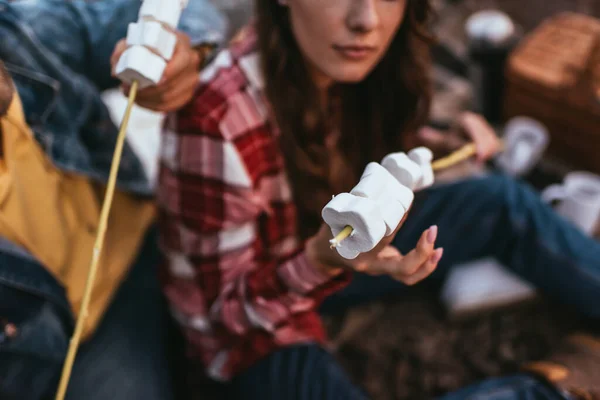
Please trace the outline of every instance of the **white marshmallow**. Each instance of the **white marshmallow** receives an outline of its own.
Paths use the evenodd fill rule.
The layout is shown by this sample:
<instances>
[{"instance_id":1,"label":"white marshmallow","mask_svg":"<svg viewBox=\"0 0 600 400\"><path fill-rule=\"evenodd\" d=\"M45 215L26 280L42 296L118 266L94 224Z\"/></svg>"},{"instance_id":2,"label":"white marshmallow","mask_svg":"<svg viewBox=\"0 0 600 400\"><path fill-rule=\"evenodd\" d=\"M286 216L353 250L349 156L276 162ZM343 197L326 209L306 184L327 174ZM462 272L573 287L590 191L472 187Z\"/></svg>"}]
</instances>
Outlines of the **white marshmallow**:
<instances>
[{"instance_id":1,"label":"white marshmallow","mask_svg":"<svg viewBox=\"0 0 600 400\"><path fill-rule=\"evenodd\" d=\"M166 67L166 61L172 57L177 39L175 34L169 31L165 26L173 30L177 28L182 11L187 6L188 0L144 0L140 9L137 24L130 24L127 36L128 47L119 60L116 67L116 76L122 81L130 84L137 79L140 89L159 83Z\"/></svg>"},{"instance_id":2,"label":"white marshmallow","mask_svg":"<svg viewBox=\"0 0 600 400\"><path fill-rule=\"evenodd\" d=\"M159 21L167 25L173 29L176 29L183 9L187 6L187 0L144 0L140 9L139 14L139 19L149 19Z\"/></svg>"},{"instance_id":3,"label":"white marshmallow","mask_svg":"<svg viewBox=\"0 0 600 400\"><path fill-rule=\"evenodd\" d=\"M116 67L116 76L123 82L131 83L135 80L138 80L140 89L149 86L155 85L159 83L166 67L166 61L146 48L141 46L131 46L122 55L119 60Z\"/></svg>"},{"instance_id":4,"label":"white marshmallow","mask_svg":"<svg viewBox=\"0 0 600 400\"><path fill-rule=\"evenodd\" d=\"M386 186L391 185L400 185L391 174L384 168L375 162L371 162L367 166L364 171L358 184L352 189L350 193L357 196L368 198L375 200L385 191Z\"/></svg>"},{"instance_id":5,"label":"white marshmallow","mask_svg":"<svg viewBox=\"0 0 600 400\"><path fill-rule=\"evenodd\" d=\"M164 27L160 22L148 20L144 20L137 23L132 23L129 25L127 37L127 45L132 46L137 45L146 47L158 54L164 59L167 60L171 59L175 49L177 38L175 34Z\"/></svg>"},{"instance_id":6,"label":"white marshmallow","mask_svg":"<svg viewBox=\"0 0 600 400\"><path fill-rule=\"evenodd\" d=\"M388 155L382 160L381 165L385 168L403 185L413 191L422 178L422 169L417 163L412 160L403 152L399 152L397 153L392 153Z\"/></svg>"},{"instance_id":7,"label":"white marshmallow","mask_svg":"<svg viewBox=\"0 0 600 400\"><path fill-rule=\"evenodd\" d=\"M381 165L375 162L369 162L366 167L360 179L362 180L364 178L375 173L381 169Z\"/></svg>"},{"instance_id":8,"label":"white marshmallow","mask_svg":"<svg viewBox=\"0 0 600 400\"><path fill-rule=\"evenodd\" d=\"M393 233L406 213L408 209L389 192L384 192L377 200L378 207L386 225L386 229L385 236L388 236Z\"/></svg>"},{"instance_id":9,"label":"white marshmallow","mask_svg":"<svg viewBox=\"0 0 600 400\"><path fill-rule=\"evenodd\" d=\"M386 235L391 234L396 228L406 212L410 207L414 199L414 195L412 191L398 182L391 173L378 163L372 162L367 165L359 183L350 193L357 196L368 198L375 201L381 209L381 213L386 224Z\"/></svg>"},{"instance_id":10,"label":"white marshmallow","mask_svg":"<svg viewBox=\"0 0 600 400\"><path fill-rule=\"evenodd\" d=\"M353 191L358 188L363 180L367 181L370 179L380 181L384 189L379 191L379 197L388 193L387 197L391 197L398 201L407 209L410 207L414 199L414 193L406 186L401 183L385 168L380 164L371 161L367 166L359 183ZM370 197L367 191L367 196L362 197ZM358 195L359 195L357 190L357 193L352 193Z\"/></svg>"},{"instance_id":11,"label":"white marshmallow","mask_svg":"<svg viewBox=\"0 0 600 400\"><path fill-rule=\"evenodd\" d=\"M434 184L435 176L432 167L433 154L429 148L423 147L419 147L412 150L408 153L408 157L420 166L422 174L421 179L417 183L414 190L421 190L430 186Z\"/></svg>"},{"instance_id":12,"label":"white marshmallow","mask_svg":"<svg viewBox=\"0 0 600 400\"><path fill-rule=\"evenodd\" d=\"M353 233L339 245L335 248L341 256L347 259L355 259L359 254L372 250L381 240L384 236L386 231L386 226L379 207L375 201L367 198L355 196L349 193L342 193L333 198L322 210L322 218L329 226L334 236L338 234L348 225L353 227Z\"/></svg>"}]
</instances>

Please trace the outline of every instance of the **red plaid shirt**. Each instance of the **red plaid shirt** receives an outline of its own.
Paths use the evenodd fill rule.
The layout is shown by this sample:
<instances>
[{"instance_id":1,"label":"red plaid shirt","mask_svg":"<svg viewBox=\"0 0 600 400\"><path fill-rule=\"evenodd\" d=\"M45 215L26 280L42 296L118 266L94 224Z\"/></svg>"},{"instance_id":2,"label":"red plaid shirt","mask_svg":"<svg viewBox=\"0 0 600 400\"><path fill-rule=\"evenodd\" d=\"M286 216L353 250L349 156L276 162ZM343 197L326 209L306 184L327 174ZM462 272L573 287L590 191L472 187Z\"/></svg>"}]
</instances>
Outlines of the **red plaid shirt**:
<instances>
[{"instance_id":1,"label":"red plaid shirt","mask_svg":"<svg viewBox=\"0 0 600 400\"><path fill-rule=\"evenodd\" d=\"M322 342L325 336L316 308L326 296L346 285L350 277L345 274L334 279L325 277L308 261L303 245L296 236L297 215L277 141L278 132L266 105L253 33L225 50L202 72L200 86L193 101L178 113L168 117L164 126L158 199L161 211L161 246L165 256L162 272L165 292L175 316L183 328L192 354L200 359L211 377L225 381L276 349L293 344L311 341Z\"/></svg>"}]
</instances>

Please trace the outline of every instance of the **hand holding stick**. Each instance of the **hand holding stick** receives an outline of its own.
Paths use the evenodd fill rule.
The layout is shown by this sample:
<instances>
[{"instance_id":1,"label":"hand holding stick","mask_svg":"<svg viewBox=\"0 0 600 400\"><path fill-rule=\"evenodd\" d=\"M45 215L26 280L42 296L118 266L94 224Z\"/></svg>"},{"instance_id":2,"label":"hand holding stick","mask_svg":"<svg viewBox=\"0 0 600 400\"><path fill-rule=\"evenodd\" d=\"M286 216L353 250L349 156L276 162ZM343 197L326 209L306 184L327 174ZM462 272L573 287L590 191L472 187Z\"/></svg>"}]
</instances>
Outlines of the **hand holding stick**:
<instances>
[{"instance_id":1,"label":"hand holding stick","mask_svg":"<svg viewBox=\"0 0 600 400\"><path fill-rule=\"evenodd\" d=\"M477 150L475 144L471 143L464 146L458 150L452 153L448 156L435 161L432 164L432 170L437 171L442 170L453 166L462 162L475 155ZM340 245L342 241L349 237L353 232L352 226L346 226L340 233L330 240L330 247L333 249Z\"/></svg>"}]
</instances>

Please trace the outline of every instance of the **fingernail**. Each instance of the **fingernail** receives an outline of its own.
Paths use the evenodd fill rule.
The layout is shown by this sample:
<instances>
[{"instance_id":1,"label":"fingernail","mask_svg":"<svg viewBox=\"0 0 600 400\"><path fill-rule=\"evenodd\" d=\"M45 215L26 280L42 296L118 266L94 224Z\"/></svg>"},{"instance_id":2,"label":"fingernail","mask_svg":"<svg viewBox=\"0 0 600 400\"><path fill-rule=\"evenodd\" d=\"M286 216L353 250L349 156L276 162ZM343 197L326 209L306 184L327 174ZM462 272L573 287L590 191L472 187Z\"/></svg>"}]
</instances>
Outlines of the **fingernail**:
<instances>
[{"instance_id":1,"label":"fingernail","mask_svg":"<svg viewBox=\"0 0 600 400\"><path fill-rule=\"evenodd\" d=\"M434 243L437 236L438 228L435 224L434 226L430 227L427 234L427 241L430 243Z\"/></svg>"},{"instance_id":2,"label":"fingernail","mask_svg":"<svg viewBox=\"0 0 600 400\"><path fill-rule=\"evenodd\" d=\"M443 248L439 248L435 250L431 257L431 261L434 263L436 263L440 261L442 257L444 249Z\"/></svg>"}]
</instances>

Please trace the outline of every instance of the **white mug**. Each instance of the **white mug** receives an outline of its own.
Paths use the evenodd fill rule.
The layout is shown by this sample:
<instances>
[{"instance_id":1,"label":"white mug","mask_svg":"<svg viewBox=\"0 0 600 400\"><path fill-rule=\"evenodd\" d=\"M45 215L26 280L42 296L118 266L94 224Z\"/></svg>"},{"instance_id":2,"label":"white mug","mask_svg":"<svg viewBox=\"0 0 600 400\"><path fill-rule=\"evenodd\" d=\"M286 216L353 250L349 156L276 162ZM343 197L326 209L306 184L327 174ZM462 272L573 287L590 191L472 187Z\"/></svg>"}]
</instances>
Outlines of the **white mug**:
<instances>
[{"instance_id":1,"label":"white mug","mask_svg":"<svg viewBox=\"0 0 600 400\"><path fill-rule=\"evenodd\" d=\"M593 236L596 232L600 218L600 176L588 172L578 171L567 174L562 184L551 185L542 192L542 200L548 203L558 202L555 208L557 213L569 220L589 236Z\"/></svg>"},{"instance_id":2,"label":"white mug","mask_svg":"<svg viewBox=\"0 0 600 400\"><path fill-rule=\"evenodd\" d=\"M511 119L506 125L504 129L504 151L496 158L496 162L499 168L504 172L512 176L522 176L530 172L540 160L549 143L549 134L547 128L540 122L529 117L519 116Z\"/></svg>"}]
</instances>

